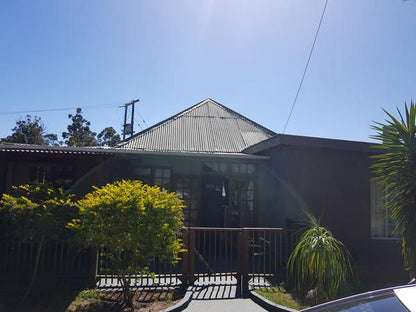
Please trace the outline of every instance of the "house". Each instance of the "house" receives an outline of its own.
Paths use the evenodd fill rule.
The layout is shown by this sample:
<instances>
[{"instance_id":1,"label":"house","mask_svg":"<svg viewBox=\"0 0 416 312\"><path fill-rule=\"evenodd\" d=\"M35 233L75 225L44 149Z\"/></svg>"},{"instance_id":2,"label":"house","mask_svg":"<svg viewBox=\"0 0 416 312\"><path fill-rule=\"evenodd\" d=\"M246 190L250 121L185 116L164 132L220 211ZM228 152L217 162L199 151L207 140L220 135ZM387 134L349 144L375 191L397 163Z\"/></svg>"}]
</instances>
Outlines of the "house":
<instances>
[{"instance_id":1,"label":"house","mask_svg":"<svg viewBox=\"0 0 416 312\"><path fill-rule=\"evenodd\" d=\"M327 226L350 250L363 278L367 275L396 280L405 276L400 251L400 242L392 236L390 223L382 206L379 188L371 181L370 158L375 152L368 143L277 134L211 99L207 99L137 134L113 148L86 148L52 147L5 144L0 144L0 191L7 192L12 185L45 180L70 189L80 196L91 190L91 185L100 185L120 179L138 179L150 184L156 184L167 190L176 191L185 202L185 224L193 226L222 227L269 227L298 228L305 211L309 211L321 220L322 225Z\"/></svg>"}]
</instances>

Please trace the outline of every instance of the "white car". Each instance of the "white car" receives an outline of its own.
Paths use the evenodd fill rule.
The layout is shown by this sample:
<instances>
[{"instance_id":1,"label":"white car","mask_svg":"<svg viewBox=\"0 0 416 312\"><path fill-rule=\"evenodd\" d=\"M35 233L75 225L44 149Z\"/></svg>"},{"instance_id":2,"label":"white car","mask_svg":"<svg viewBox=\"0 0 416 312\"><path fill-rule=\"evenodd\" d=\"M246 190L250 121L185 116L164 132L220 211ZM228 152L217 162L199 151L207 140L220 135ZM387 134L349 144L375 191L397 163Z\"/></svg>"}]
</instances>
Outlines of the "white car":
<instances>
[{"instance_id":1,"label":"white car","mask_svg":"<svg viewBox=\"0 0 416 312\"><path fill-rule=\"evenodd\" d=\"M416 312L416 285L405 285L407 286L402 286L378 290L352 296L333 301L302 310L302 312L319 312L323 311L334 312L407 312Z\"/></svg>"}]
</instances>

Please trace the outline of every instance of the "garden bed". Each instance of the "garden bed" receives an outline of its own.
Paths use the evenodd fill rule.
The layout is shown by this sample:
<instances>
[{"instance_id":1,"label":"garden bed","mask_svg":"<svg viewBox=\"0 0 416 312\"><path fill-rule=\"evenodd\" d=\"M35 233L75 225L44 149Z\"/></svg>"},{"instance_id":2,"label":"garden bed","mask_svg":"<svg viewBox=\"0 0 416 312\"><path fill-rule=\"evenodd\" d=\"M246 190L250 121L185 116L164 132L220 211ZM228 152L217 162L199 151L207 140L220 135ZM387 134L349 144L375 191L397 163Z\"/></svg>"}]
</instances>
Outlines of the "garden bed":
<instances>
[{"instance_id":1,"label":"garden bed","mask_svg":"<svg viewBox=\"0 0 416 312\"><path fill-rule=\"evenodd\" d=\"M106 291L86 290L78 293L70 291L56 291L37 293L33 293L26 301L22 302L23 294L10 294L0 296L0 311L37 312L123 312L123 306L122 302L123 297L120 291ZM178 290L160 291L154 290L149 291L136 291L133 298L134 312L154 312L163 310L179 303L186 291Z\"/></svg>"},{"instance_id":2,"label":"garden bed","mask_svg":"<svg viewBox=\"0 0 416 312\"><path fill-rule=\"evenodd\" d=\"M82 312L86 311L103 312L119 312L124 311L123 298L123 294L118 291L98 291L92 290L81 292L70 305L67 310L67 312ZM133 297L133 306L134 310L130 310L128 311L141 312L160 311L165 309L178 303L184 297L184 291L180 290L159 291L153 290L151 291L135 291Z\"/></svg>"},{"instance_id":3,"label":"garden bed","mask_svg":"<svg viewBox=\"0 0 416 312\"><path fill-rule=\"evenodd\" d=\"M297 310L301 310L306 308L309 307L299 302L288 292L283 288L281 287L273 287L271 288L263 288L255 290L255 292L259 295L276 304Z\"/></svg>"}]
</instances>

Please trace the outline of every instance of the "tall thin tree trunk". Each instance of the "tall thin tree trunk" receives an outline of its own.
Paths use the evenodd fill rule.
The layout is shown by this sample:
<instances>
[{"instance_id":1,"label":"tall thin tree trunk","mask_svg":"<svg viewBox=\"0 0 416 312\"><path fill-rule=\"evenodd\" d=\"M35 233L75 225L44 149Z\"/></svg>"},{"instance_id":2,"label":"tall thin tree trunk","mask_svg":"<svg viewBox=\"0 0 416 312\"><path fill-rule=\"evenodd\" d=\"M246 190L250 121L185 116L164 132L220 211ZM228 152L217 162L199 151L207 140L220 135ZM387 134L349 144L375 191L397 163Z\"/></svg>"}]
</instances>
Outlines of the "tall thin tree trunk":
<instances>
[{"instance_id":1,"label":"tall thin tree trunk","mask_svg":"<svg viewBox=\"0 0 416 312\"><path fill-rule=\"evenodd\" d=\"M42 236L39 242L39 244L37 250L35 263L34 270L33 272L31 281L27 289L23 298L23 300L26 300L28 296L29 296L31 292L35 281L37 276L37 273L39 265L40 258L43 247L44 240L44 236Z\"/></svg>"},{"instance_id":2,"label":"tall thin tree trunk","mask_svg":"<svg viewBox=\"0 0 416 312\"><path fill-rule=\"evenodd\" d=\"M123 298L124 304L127 309L125 310L130 311L134 310L133 309L133 300L132 302L133 296L130 289L130 279L126 277L126 272L123 271L119 277L120 281L122 285L123 293Z\"/></svg>"}]
</instances>

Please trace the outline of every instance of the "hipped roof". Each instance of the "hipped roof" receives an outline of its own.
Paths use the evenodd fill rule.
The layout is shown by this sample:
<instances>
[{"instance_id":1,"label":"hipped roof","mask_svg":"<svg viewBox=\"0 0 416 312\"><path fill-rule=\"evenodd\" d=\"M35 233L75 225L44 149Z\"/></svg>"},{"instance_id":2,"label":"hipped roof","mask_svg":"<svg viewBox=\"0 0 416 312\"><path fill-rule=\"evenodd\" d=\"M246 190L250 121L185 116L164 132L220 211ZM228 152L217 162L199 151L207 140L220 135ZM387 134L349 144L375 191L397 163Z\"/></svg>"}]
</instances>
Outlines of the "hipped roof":
<instances>
[{"instance_id":1,"label":"hipped roof","mask_svg":"<svg viewBox=\"0 0 416 312\"><path fill-rule=\"evenodd\" d=\"M258 124L230 109L211 99L207 99L141 132L119 144L116 148L129 150L167 152L208 153L240 153L248 147L270 138L276 134L272 131Z\"/></svg>"}]
</instances>

